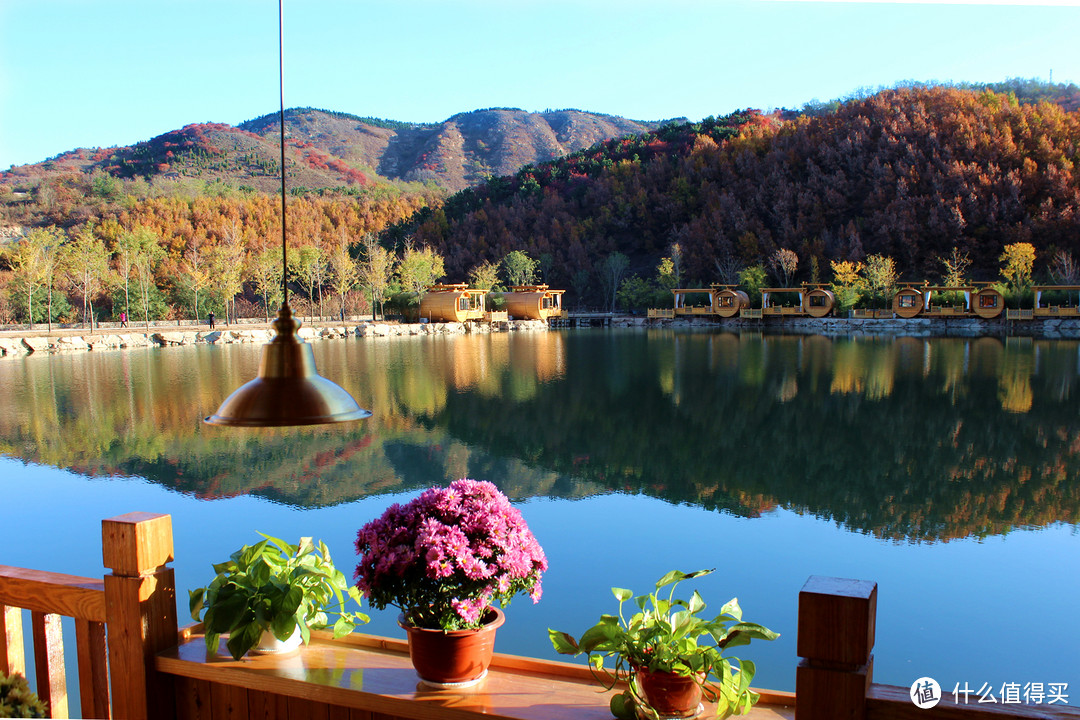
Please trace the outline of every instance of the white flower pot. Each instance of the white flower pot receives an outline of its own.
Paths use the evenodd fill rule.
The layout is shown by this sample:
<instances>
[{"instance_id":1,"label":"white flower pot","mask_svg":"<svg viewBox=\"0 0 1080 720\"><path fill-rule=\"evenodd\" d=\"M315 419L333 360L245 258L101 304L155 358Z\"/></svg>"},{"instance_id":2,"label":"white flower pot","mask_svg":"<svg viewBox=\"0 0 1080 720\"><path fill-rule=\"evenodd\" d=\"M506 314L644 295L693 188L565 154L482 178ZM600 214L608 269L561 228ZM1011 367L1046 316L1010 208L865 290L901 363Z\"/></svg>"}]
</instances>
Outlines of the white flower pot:
<instances>
[{"instance_id":1,"label":"white flower pot","mask_svg":"<svg viewBox=\"0 0 1080 720\"><path fill-rule=\"evenodd\" d=\"M251 654L281 654L293 652L302 644L302 636L298 626L289 637L285 641L279 640L271 631L264 631L261 636L258 644L251 650Z\"/></svg>"}]
</instances>

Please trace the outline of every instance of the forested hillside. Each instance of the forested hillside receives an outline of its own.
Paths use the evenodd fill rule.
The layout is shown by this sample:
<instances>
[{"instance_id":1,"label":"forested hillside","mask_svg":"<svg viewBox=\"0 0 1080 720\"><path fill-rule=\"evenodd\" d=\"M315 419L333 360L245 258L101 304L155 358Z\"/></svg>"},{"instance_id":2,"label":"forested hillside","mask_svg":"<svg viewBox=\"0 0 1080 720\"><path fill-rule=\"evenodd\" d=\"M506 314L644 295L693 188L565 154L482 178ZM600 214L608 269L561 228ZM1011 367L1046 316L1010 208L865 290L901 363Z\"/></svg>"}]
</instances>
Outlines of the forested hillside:
<instances>
[{"instance_id":1,"label":"forested hillside","mask_svg":"<svg viewBox=\"0 0 1080 720\"><path fill-rule=\"evenodd\" d=\"M760 264L765 268L780 248L794 252L799 262L789 281L832 280L832 261L860 261L874 255L892 258L902 278L935 279L945 274L942 261L956 248L970 259L970 278L998 280L999 257L1005 244L1031 242L1038 254L1036 272L1045 271L1056 250L1080 253L1080 114L1050 103L1020 104L1009 94L920 87L884 91L840 107L836 112L786 121L749 112L617 141L550 163L521 169L513 178L501 178L449 198L442 209L430 209L399 231L446 254L448 275L458 277L482 260L496 260L515 248L548 259L547 282L570 286L581 273L595 273L604 257L617 252L630 257L633 268L648 274L676 242L681 250L682 278L700 282L734 281L739 269Z\"/></svg>"},{"instance_id":2,"label":"forested hillside","mask_svg":"<svg viewBox=\"0 0 1080 720\"><path fill-rule=\"evenodd\" d=\"M235 316L270 318L281 299L281 196L252 193L228 193L216 196L133 198L127 195L117 202L84 203L66 212L60 209L73 198L53 198L52 208L66 217L81 217L83 222L67 227L57 224L30 229L20 238L6 243L0 237L0 324L15 322L91 322L91 318L119 320L121 312L141 321L203 317L212 310L226 321ZM312 195L290 199L288 221L289 253L288 278L297 294L290 299L294 309L303 314L358 314L371 308L359 285L363 285L354 256L363 240L376 247L374 238L381 230L414 214L434 198L423 194L384 192L357 197ZM388 274L393 260L380 251Z\"/></svg>"},{"instance_id":3,"label":"forested hillside","mask_svg":"<svg viewBox=\"0 0 1080 720\"><path fill-rule=\"evenodd\" d=\"M442 148L453 133L318 111L295 111L289 119L290 256L287 270L296 309L318 314L363 313L400 290L416 294L438 279L489 288L537 280L568 289L569 303L638 309L672 303L671 288L738 282L753 295L757 287L815 282L832 283L843 309L887 301L898 281L1007 281L1014 308L1035 280L1080 285L1080 111L1062 109L1070 94L1023 85L1028 97L1054 96L1055 102L1021 103L1013 93L920 86L887 90L839 105L835 111L802 114L748 110L696 123L666 124L650 132L607 140L550 161L533 163L450 196L431 183L391 183L378 173L433 142ZM280 287L280 206L274 198L273 119L262 119L242 129L212 125L191 126L130 149L67 155L40 177L26 167L0 176L0 322L130 317L151 319L268 314ZM576 112L531 114L493 109L454 117L462 138L481 138L485 123L497 121L499 142L482 147L490 162L519 163L521 147L557 149L611 129ZM370 147L383 147L381 171L363 169L358 158L342 159L347 128L368 127Z\"/></svg>"}]
</instances>

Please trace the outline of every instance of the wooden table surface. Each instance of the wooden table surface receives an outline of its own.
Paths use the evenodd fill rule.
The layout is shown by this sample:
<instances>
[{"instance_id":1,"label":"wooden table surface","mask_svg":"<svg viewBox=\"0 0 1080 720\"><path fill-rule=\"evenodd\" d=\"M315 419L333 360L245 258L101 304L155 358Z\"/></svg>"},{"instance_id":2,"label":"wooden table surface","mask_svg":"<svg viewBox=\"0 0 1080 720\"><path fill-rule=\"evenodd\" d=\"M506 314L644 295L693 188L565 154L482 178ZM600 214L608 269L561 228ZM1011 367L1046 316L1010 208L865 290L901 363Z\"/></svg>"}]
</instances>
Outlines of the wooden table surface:
<instances>
[{"instance_id":1,"label":"wooden table surface","mask_svg":"<svg viewBox=\"0 0 1080 720\"><path fill-rule=\"evenodd\" d=\"M197 634L157 658L157 669L168 674L230 686L403 718L465 720L482 717L509 720L611 720L608 704L611 694L594 681L586 666L497 654L487 677L475 687L450 690L428 688L419 681L411 665L405 641L356 634L336 641L321 633L313 633L311 644L287 656L250 656L235 662L224 650L208 658L202 636ZM753 720L794 719L794 697L789 693L763 693L761 701L747 717Z\"/></svg>"}]
</instances>

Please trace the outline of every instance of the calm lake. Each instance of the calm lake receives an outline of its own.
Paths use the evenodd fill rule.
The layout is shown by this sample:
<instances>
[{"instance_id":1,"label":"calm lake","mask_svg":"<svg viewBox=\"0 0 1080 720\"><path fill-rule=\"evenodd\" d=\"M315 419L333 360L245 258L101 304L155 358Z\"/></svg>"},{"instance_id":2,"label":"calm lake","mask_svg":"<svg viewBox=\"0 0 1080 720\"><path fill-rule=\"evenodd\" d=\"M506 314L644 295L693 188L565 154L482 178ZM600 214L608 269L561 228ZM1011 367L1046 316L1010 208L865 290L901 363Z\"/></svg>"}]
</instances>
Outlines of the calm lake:
<instances>
[{"instance_id":1,"label":"calm lake","mask_svg":"<svg viewBox=\"0 0 1080 720\"><path fill-rule=\"evenodd\" d=\"M348 573L356 563L352 543L359 526L426 487L464 476L493 481L517 503L550 558L540 604L517 598L498 637L498 651L552 658L546 627L578 634L615 606L612 585L643 593L668 569L719 568L695 585L713 609L737 595L747 618L783 633L777 642L753 644L734 653L758 663L756 686L794 690L797 594L810 574L866 579L879 583L875 681L904 685L929 675L950 692L955 684L1068 683L1074 705L1080 699L1080 343L1024 339L859 339L724 333L593 329L521 334L322 341L314 345L320 373L347 388L374 417L342 426L256 431L207 427L199 421L256 372L260 347L230 346L106 351L0 359L0 485L4 500L1 564L100 577L100 519L136 510L173 515L181 622L187 619L187 590L209 582L212 565L263 532L293 540L307 534L325 540ZM403 637L391 612L376 613L368 632Z\"/></svg>"}]
</instances>

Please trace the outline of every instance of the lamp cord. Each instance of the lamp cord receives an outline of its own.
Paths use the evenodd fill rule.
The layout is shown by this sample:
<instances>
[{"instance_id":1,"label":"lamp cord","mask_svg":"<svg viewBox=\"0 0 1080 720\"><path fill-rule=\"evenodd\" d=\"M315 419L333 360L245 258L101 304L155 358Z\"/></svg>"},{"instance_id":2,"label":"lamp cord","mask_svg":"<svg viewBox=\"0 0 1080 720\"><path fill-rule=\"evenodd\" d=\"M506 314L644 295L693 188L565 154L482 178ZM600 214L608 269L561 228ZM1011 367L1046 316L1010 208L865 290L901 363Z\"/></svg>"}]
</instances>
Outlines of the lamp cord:
<instances>
[{"instance_id":1,"label":"lamp cord","mask_svg":"<svg viewBox=\"0 0 1080 720\"><path fill-rule=\"evenodd\" d=\"M279 0L279 56L280 126L281 187L281 194L282 216L281 221L282 231L282 285L283 297L282 308L287 307L288 303L287 278L287 246L286 223L286 187L285 132L283 73L283 0Z\"/></svg>"}]
</instances>

